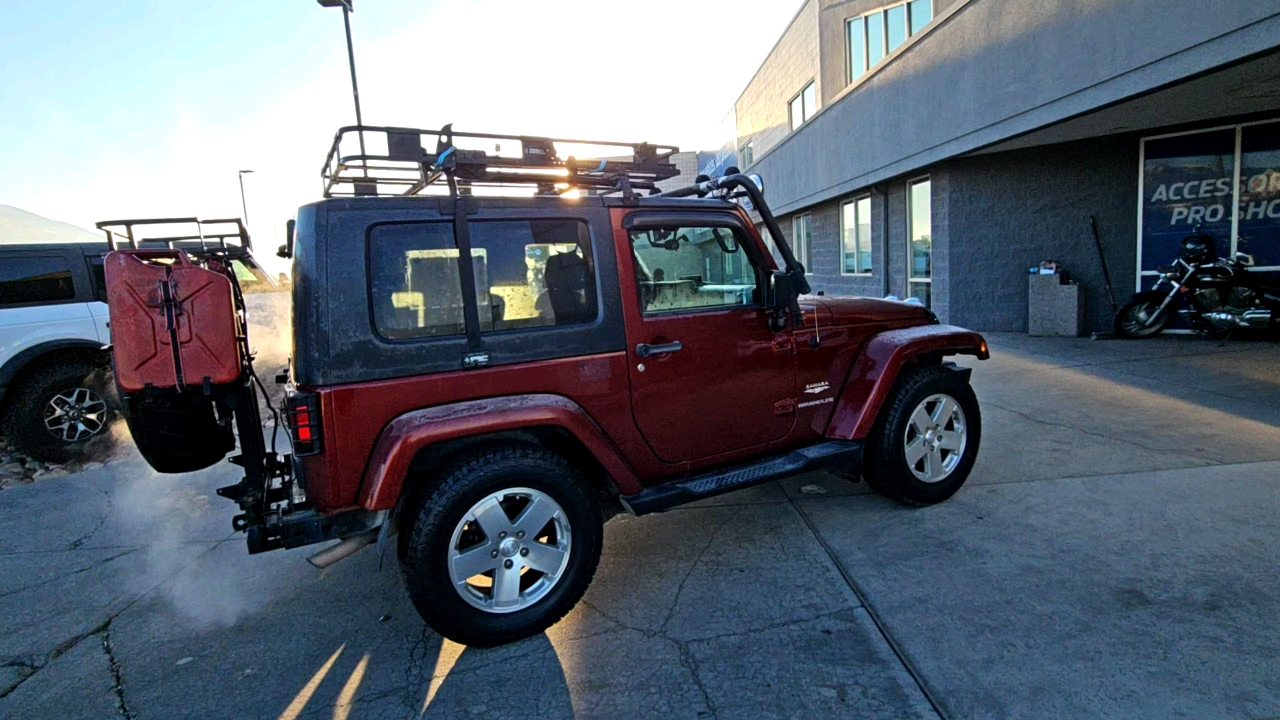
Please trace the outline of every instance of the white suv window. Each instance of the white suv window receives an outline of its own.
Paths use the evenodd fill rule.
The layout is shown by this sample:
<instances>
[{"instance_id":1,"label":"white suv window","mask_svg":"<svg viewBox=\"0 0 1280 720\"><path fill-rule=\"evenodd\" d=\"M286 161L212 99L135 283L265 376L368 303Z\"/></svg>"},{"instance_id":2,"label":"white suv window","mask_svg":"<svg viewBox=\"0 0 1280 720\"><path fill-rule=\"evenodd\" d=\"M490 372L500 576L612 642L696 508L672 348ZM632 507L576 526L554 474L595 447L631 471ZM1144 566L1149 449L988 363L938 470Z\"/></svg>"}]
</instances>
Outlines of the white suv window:
<instances>
[{"instance_id":1,"label":"white suv window","mask_svg":"<svg viewBox=\"0 0 1280 720\"><path fill-rule=\"evenodd\" d=\"M0 266L0 306L9 306L70 301L75 299L75 290L70 269L64 257L19 257L6 259Z\"/></svg>"}]
</instances>

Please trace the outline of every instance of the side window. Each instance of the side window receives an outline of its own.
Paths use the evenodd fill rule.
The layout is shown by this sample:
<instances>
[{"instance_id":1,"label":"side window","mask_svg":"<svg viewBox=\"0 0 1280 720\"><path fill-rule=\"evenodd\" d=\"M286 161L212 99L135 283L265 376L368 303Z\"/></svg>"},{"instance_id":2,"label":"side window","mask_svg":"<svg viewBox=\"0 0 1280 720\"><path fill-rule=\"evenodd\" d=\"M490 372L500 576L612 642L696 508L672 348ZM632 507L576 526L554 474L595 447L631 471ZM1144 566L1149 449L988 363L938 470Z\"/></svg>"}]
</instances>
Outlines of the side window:
<instances>
[{"instance_id":1,"label":"side window","mask_svg":"<svg viewBox=\"0 0 1280 720\"><path fill-rule=\"evenodd\" d=\"M60 257L21 257L7 259L0 264L0 306L36 303L51 303L74 300L75 292L70 268L65 259Z\"/></svg>"},{"instance_id":2,"label":"side window","mask_svg":"<svg viewBox=\"0 0 1280 720\"><path fill-rule=\"evenodd\" d=\"M95 299L103 303L107 302L104 262L105 255L95 255L89 258L90 273L93 284L94 295Z\"/></svg>"},{"instance_id":3,"label":"side window","mask_svg":"<svg viewBox=\"0 0 1280 720\"><path fill-rule=\"evenodd\" d=\"M369 233L369 262L374 324L379 334L390 339L401 339L465 334L461 284L458 271L458 252L454 243L452 223L446 222L375 225Z\"/></svg>"},{"instance_id":4,"label":"side window","mask_svg":"<svg viewBox=\"0 0 1280 720\"><path fill-rule=\"evenodd\" d=\"M589 232L586 223L574 220L540 220L492 221L476 220L469 225L476 276L481 332L586 323L595 320L597 315L597 295Z\"/></svg>"},{"instance_id":5,"label":"side window","mask_svg":"<svg viewBox=\"0 0 1280 720\"><path fill-rule=\"evenodd\" d=\"M700 227L634 230L630 233L640 305L643 314L650 314L695 309L750 305L756 302L756 270L734 230L727 228Z\"/></svg>"}]
</instances>

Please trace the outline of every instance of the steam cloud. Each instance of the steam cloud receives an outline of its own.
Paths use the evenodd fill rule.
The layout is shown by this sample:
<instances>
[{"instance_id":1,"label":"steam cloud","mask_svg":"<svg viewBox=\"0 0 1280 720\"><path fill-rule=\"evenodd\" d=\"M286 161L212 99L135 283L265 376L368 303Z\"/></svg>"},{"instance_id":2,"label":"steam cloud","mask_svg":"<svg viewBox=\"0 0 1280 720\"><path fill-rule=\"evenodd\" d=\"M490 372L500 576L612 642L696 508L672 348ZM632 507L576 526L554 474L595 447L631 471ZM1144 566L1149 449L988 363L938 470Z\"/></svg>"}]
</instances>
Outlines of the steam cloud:
<instances>
[{"instance_id":1,"label":"steam cloud","mask_svg":"<svg viewBox=\"0 0 1280 720\"><path fill-rule=\"evenodd\" d=\"M228 519L231 503L212 492L216 486L234 482L238 476L225 461L206 470L184 475L161 475L150 468L134 447L124 420L118 420L111 428L116 447L115 474L123 480L111 499L129 537L143 546L144 560L142 570L128 580L139 594L156 588L182 620L196 626L228 626L269 601L273 583L253 569L254 557L212 558L215 542L224 540L231 531ZM288 364L291 329L288 293L247 295L250 345L256 357L254 367L271 397L260 399L263 421L269 428L271 417L267 404L277 405L284 389L273 381L277 372ZM227 541L243 554L243 535L237 533ZM284 432L280 451L288 452Z\"/></svg>"}]
</instances>

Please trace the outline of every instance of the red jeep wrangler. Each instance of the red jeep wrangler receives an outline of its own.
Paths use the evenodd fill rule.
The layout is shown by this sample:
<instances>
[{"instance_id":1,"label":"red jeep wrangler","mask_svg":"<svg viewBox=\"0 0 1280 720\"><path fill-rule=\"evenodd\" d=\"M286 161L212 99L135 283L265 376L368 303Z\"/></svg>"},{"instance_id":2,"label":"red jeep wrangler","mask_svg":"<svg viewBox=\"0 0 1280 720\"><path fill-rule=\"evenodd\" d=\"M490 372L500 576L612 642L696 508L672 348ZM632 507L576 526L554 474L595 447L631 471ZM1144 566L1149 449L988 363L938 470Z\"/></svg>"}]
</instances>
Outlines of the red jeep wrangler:
<instances>
[{"instance_id":1,"label":"red jeep wrangler","mask_svg":"<svg viewBox=\"0 0 1280 720\"><path fill-rule=\"evenodd\" d=\"M322 566L398 532L399 561L414 604L431 628L465 645L497 645L539 632L563 617L583 595L600 557L603 522L618 502L636 516L794 474L826 468L910 505L946 500L965 482L979 448L981 415L965 369L944 361L950 355L988 356L982 336L938 321L920 305L877 299L815 296L762 197L758 179L732 174L661 193L655 183L678 174L666 146L586 143L627 148L630 160L564 158L564 148L579 141L458 133L447 126L440 131L352 126L339 130L323 171L325 199L300 209L282 254L293 258L293 351L284 408L293 454L282 457L264 446L239 290L216 253L202 264L209 275L190 280L189 261L126 250L107 265L112 313L152 313L143 356L166 371L149 370L116 340L117 377L138 376L121 390L143 454L163 471L203 468L230 450L235 424L246 478L218 492L240 503L250 553L340 539L312 559ZM782 259L780 268L746 207L757 213ZM235 318L237 340L212 316L224 310ZM219 334L232 350L200 356ZM525 197L496 196L493 186L526 188ZM208 299L223 276L227 300ZM161 443L146 428L166 427ZM361 149L342 154L356 136Z\"/></svg>"}]
</instances>

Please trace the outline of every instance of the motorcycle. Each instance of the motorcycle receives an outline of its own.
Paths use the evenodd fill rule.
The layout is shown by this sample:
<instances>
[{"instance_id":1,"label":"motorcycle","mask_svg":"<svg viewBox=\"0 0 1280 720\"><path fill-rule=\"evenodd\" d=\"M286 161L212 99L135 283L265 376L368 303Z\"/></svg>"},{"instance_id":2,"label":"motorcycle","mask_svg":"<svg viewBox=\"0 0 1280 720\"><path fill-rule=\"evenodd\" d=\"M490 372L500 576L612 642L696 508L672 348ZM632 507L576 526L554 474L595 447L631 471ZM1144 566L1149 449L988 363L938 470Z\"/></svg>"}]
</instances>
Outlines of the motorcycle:
<instances>
[{"instance_id":1,"label":"motorcycle","mask_svg":"<svg viewBox=\"0 0 1280 720\"><path fill-rule=\"evenodd\" d=\"M1238 330L1264 330L1280 328L1280 287L1264 285L1247 269L1255 263L1250 255L1238 252L1232 259L1219 259L1213 238L1197 230L1182 240L1180 252L1173 265L1159 268L1162 277L1151 290L1137 293L1116 314L1114 325L1116 335L1125 338L1145 338L1161 333L1177 312L1197 331L1209 335L1227 335Z\"/></svg>"}]
</instances>

